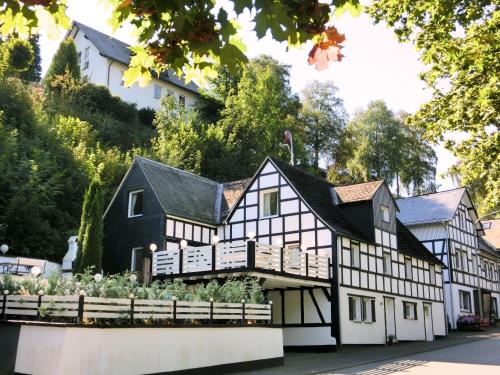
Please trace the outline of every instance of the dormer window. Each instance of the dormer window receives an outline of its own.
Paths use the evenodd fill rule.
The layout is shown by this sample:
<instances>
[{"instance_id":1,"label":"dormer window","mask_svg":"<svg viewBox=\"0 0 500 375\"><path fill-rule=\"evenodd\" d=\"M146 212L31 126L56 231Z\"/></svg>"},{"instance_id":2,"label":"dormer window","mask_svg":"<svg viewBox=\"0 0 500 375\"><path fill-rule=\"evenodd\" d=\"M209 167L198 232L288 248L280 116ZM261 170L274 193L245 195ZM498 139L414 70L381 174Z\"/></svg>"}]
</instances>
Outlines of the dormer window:
<instances>
[{"instance_id":1,"label":"dormer window","mask_svg":"<svg viewBox=\"0 0 500 375\"><path fill-rule=\"evenodd\" d=\"M278 192L277 188L272 190L261 191L260 202L260 214L261 218L276 216L278 215Z\"/></svg>"},{"instance_id":2,"label":"dormer window","mask_svg":"<svg viewBox=\"0 0 500 375\"><path fill-rule=\"evenodd\" d=\"M143 212L143 190L135 190L137 191L133 191L129 192L128 209L128 216L129 218L142 216Z\"/></svg>"},{"instance_id":3,"label":"dormer window","mask_svg":"<svg viewBox=\"0 0 500 375\"><path fill-rule=\"evenodd\" d=\"M381 213L381 217L384 222L390 222L389 212L389 208L383 205L381 205L380 208Z\"/></svg>"}]
</instances>

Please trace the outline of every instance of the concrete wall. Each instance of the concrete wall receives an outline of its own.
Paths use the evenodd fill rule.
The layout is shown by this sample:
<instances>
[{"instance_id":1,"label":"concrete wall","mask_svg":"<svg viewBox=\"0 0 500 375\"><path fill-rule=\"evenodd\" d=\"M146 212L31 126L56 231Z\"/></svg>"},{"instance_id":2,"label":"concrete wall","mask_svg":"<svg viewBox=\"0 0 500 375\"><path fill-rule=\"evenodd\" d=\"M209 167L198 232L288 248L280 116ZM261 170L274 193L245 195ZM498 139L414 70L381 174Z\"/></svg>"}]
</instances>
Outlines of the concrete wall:
<instances>
[{"instance_id":1,"label":"concrete wall","mask_svg":"<svg viewBox=\"0 0 500 375\"><path fill-rule=\"evenodd\" d=\"M277 328L260 327L184 328L90 328L23 325L20 330L15 369L15 373L38 374L96 374L131 374L160 373L227 364L283 358L282 330Z\"/></svg>"}]
</instances>

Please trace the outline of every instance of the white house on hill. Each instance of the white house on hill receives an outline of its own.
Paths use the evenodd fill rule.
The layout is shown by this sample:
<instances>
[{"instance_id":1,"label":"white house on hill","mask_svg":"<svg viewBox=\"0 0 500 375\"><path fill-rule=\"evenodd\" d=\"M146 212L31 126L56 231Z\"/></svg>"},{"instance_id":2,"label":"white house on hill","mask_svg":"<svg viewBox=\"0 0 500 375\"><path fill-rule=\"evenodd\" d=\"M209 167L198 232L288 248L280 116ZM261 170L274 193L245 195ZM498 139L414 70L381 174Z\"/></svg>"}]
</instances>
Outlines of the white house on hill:
<instances>
[{"instance_id":1,"label":"white house on hill","mask_svg":"<svg viewBox=\"0 0 500 375\"><path fill-rule=\"evenodd\" d=\"M123 73L128 69L131 53L129 49L129 45L125 43L78 22L74 21L72 27L66 35L65 39L72 38L76 46L81 69L81 76L86 78L92 83L106 86L112 94L118 96L124 101L137 104L138 109L147 107L157 109L160 105L161 98L167 95L173 95L180 103L188 108L195 106L199 96L197 85L192 82L186 83L176 75L171 70L161 73L159 77L154 76L146 87L140 87L137 83L130 87L124 87L123 82Z\"/></svg>"}]
</instances>

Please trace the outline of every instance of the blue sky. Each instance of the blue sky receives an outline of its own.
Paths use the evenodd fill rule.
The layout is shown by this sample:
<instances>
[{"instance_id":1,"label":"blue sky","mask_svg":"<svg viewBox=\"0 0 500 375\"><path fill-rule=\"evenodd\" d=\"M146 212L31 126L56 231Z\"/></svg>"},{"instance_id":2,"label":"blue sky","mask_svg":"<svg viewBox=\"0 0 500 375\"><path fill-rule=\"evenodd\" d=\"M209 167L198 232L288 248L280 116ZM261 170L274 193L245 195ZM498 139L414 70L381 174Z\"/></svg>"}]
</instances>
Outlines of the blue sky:
<instances>
[{"instance_id":1,"label":"blue sky","mask_svg":"<svg viewBox=\"0 0 500 375\"><path fill-rule=\"evenodd\" d=\"M412 113L430 98L430 93L418 76L425 68L420 62L417 53L411 44L402 44L397 41L392 31L382 24L374 25L371 19L365 15L355 17L345 14L341 19L333 21L339 32L346 34L345 48L341 52L346 56L341 63L331 63L329 69L319 72L307 64L307 55L312 45L307 44L299 48L286 51L285 43L279 44L268 37L258 40L247 17L243 16L240 20L243 30L243 39L247 46L247 54L252 57L268 53L281 62L290 65L292 91L299 93L312 80L331 81L339 88L339 92L350 115L360 108L364 107L372 100L383 99L394 112L403 110ZM109 34L111 30L107 22L110 13L101 0L88 0L84 1L68 0L68 14L71 18ZM436 146L438 156L438 181L441 190L454 187L450 178L442 179L439 175L450 167L454 160L451 154L440 146ZM45 72L64 32L60 32L59 38L51 39L42 36L41 42L43 71ZM132 29L121 29L113 36L129 43L133 43Z\"/></svg>"}]
</instances>

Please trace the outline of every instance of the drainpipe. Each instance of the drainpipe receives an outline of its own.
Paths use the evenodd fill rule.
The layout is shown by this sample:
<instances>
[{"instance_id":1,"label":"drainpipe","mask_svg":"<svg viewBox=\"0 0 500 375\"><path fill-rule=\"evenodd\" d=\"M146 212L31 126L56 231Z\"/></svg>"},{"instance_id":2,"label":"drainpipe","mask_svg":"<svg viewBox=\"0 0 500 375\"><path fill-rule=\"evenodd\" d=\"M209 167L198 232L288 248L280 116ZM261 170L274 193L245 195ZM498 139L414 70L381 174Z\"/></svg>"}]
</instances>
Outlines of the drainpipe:
<instances>
[{"instance_id":1,"label":"drainpipe","mask_svg":"<svg viewBox=\"0 0 500 375\"><path fill-rule=\"evenodd\" d=\"M109 90L110 80L110 70L112 63L113 65L113 60L109 59L109 62L107 72L107 87Z\"/></svg>"},{"instance_id":2,"label":"drainpipe","mask_svg":"<svg viewBox=\"0 0 500 375\"><path fill-rule=\"evenodd\" d=\"M448 269L449 275L450 295L451 317L450 325L453 329L456 324L454 316L455 314L453 293L452 282L453 278L452 271L451 248L451 243L448 229L446 221L443 221L442 224L445 230L447 239L447 244L446 242L448 257ZM446 299L446 292L443 296L445 313L447 316ZM448 334L448 325L446 325L446 330ZM445 284L442 286L445 293Z\"/></svg>"}]
</instances>

